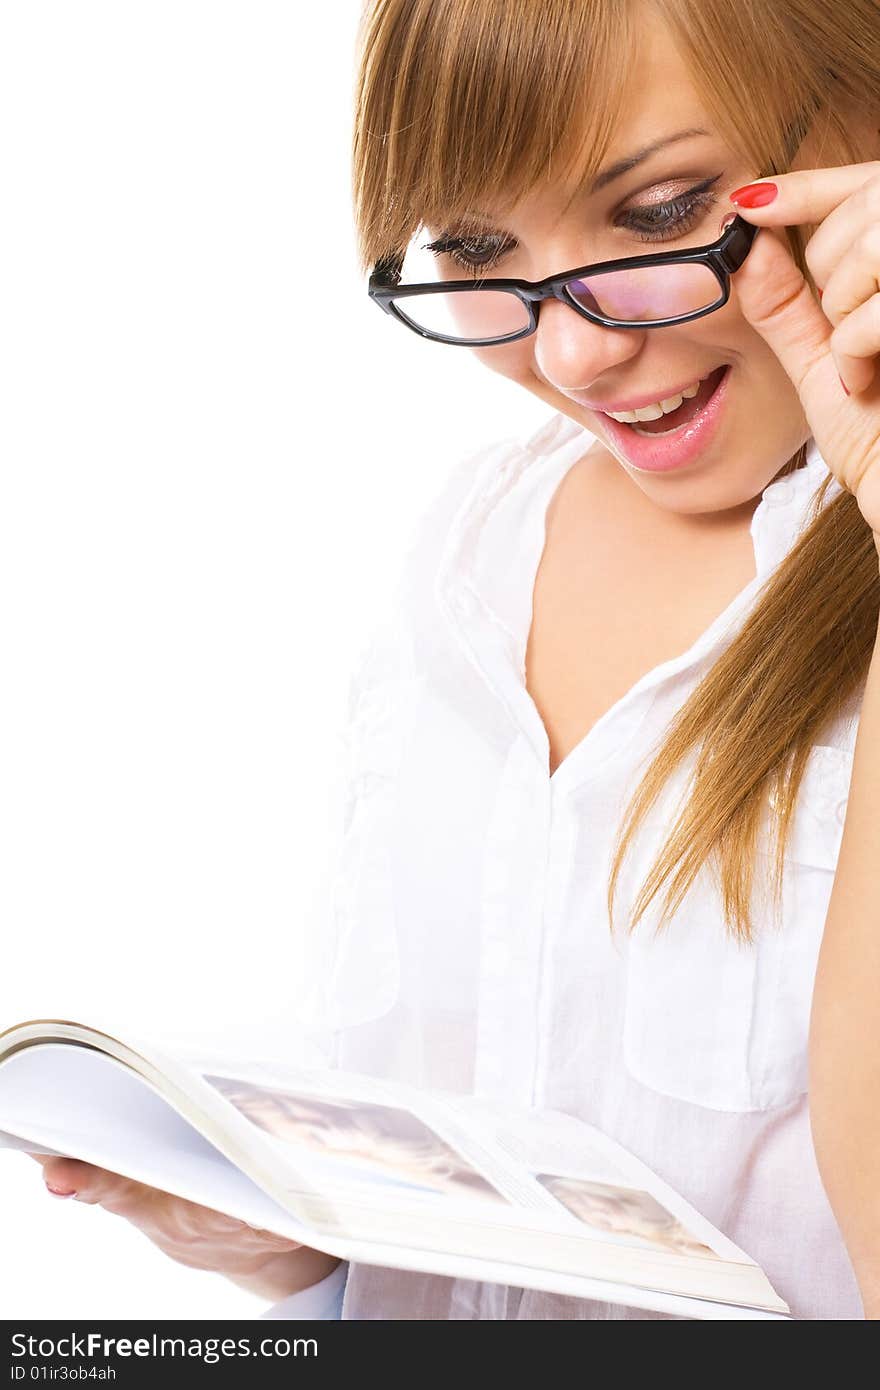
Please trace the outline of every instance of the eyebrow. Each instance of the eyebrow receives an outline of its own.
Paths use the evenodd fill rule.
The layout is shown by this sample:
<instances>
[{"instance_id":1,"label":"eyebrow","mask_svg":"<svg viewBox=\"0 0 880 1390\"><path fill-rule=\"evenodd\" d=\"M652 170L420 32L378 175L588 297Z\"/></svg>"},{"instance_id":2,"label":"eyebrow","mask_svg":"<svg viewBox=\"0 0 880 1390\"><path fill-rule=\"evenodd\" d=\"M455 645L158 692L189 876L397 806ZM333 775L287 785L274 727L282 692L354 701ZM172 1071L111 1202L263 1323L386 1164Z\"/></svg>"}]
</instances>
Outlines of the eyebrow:
<instances>
[{"instance_id":1,"label":"eyebrow","mask_svg":"<svg viewBox=\"0 0 880 1390\"><path fill-rule=\"evenodd\" d=\"M710 136L710 132L700 128L689 128L660 138L631 155L610 166L595 177L588 190L591 195L639 165L661 149L687 139ZM462 213L462 218L466 223L469 219L476 225L491 225L495 219L491 216L478 212ZM572 201L577 194L577 190L572 196Z\"/></svg>"},{"instance_id":2,"label":"eyebrow","mask_svg":"<svg viewBox=\"0 0 880 1390\"><path fill-rule=\"evenodd\" d=\"M700 128L689 128L660 138L633 154L615 163L599 174L590 186L590 192L595 193L611 182L634 168L660 150L680 141L700 136L706 136L710 133Z\"/></svg>"}]
</instances>

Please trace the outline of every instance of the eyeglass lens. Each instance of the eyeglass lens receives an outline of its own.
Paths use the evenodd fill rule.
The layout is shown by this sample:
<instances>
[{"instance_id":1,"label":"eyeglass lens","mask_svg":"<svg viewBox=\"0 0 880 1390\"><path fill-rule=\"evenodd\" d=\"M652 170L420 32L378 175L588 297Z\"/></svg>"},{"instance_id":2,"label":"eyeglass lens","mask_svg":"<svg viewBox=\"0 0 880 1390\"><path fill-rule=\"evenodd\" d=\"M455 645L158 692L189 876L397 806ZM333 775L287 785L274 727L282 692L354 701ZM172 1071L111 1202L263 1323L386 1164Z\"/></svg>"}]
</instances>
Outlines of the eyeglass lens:
<instances>
[{"instance_id":1,"label":"eyeglass lens","mask_svg":"<svg viewBox=\"0 0 880 1390\"><path fill-rule=\"evenodd\" d=\"M520 333L529 326L530 318L527 306L516 296L507 292L482 289L476 292L452 292L405 296L395 303L398 311L418 328L464 342L493 338L503 339Z\"/></svg>"},{"instance_id":2,"label":"eyeglass lens","mask_svg":"<svg viewBox=\"0 0 880 1390\"><path fill-rule=\"evenodd\" d=\"M566 285L566 294L577 304L601 315L631 323L644 323L682 316L708 307L721 299L721 287L713 271L704 264L674 264L611 272L570 281Z\"/></svg>"}]
</instances>

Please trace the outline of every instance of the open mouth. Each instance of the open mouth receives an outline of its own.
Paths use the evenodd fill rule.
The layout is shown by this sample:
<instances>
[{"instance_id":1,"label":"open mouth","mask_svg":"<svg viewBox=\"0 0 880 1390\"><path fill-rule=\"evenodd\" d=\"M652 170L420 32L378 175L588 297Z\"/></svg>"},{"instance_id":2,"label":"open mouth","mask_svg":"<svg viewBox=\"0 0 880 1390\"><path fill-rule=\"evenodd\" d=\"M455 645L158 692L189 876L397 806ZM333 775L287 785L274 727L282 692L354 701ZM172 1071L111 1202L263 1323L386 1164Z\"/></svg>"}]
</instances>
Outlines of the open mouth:
<instances>
[{"instance_id":1,"label":"open mouth","mask_svg":"<svg viewBox=\"0 0 880 1390\"><path fill-rule=\"evenodd\" d=\"M602 430L612 449L622 461L639 470L657 472L678 469L699 462L716 438L730 403L732 367L725 363L688 388L679 395L633 411L596 412L602 423Z\"/></svg>"},{"instance_id":2,"label":"open mouth","mask_svg":"<svg viewBox=\"0 0 880 1390\"><path fill-rule=\"evenodd\" d=\"M654 437L671 434L690 422L701 412L716 390L726 370L726 366L722 365L699 382L693 395L680 399L680 403L674 406L672 397L669 402L658 402L656 406L645 409L661 412L656 419L619 419L617 415L609 415L616 423L632 430L636 434ZM637 412L618 412L633 415ZM673 407L664 410L664 405Z\"/></svg>"}]
</instances>

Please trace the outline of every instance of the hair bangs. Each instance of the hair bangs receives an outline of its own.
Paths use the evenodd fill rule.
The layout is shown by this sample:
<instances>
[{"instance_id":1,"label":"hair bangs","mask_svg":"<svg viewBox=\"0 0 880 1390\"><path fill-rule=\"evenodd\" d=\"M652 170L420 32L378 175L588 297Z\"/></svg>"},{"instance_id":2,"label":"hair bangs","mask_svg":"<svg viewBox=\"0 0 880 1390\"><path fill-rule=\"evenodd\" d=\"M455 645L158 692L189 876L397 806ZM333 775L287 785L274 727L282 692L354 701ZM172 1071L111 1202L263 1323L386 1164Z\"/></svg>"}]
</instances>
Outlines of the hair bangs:
<instances>
[{"instance_id":1,"label":"hair bangs","mask_svg":"<svg viewBox=\"0 0 880 1390\"><path fill-rule=\"evenodd\" d=\"M598 170L610 142L624 95L631 47L628 5L610 5L590 0L428 0L382 0L369 6L363 24L353 167L355 209L364 266L401 252L421 225L476 225L508 208L549 180L571 177L589 179Z\"/></svg>"}]
</instances>

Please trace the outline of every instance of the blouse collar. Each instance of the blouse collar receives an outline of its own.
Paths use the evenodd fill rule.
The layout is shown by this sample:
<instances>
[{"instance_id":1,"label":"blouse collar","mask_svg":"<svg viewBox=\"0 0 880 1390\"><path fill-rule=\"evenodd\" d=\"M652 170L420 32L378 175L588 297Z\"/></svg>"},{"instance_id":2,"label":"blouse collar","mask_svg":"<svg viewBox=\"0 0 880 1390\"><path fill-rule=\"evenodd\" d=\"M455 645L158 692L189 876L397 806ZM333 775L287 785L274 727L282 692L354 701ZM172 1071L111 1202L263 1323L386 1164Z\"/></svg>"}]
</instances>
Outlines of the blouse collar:
<instances>
[{"instance_id":1,"label":"blouse collar","mask_svg":"<svg viewBox=\"0 0 880 1390\"><path fill-rule=\"evenodd\" d=\"M437 577L438 596L459 613L478 603L518 642L530 627L534 578L544 541L547 507L563 477L588 449L593 436L566 416L556 415L524 444L501 453L491 451L450 528ZM829 472L814 440L809 441L803 466L764 487L750 524L758 582L766 578L788 553L807 522L811 501ZM824 499L826 505L842 487L833 475Z\"/></svg>"},{"instance_id":2,"label":"blouse collar","mask_svg":"<svg viewBox=\"0 0 880 1390\"><path fill-rule=\"evenodd\" d=\"M763 579L785 558L809 520L810 505L820 484L831 474L813 439L808 442L805 463L789 475L771 482L763 491L752 518L751 532L755 553L757 577ZM823 501L824 506L843 489L836 477L831 475L831 480Z\"/></svg>"}]
</instances>

